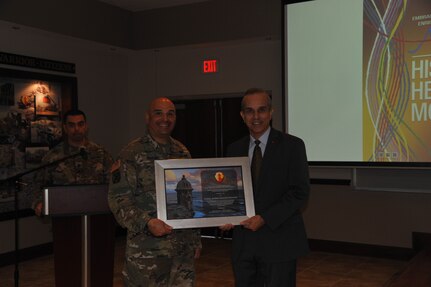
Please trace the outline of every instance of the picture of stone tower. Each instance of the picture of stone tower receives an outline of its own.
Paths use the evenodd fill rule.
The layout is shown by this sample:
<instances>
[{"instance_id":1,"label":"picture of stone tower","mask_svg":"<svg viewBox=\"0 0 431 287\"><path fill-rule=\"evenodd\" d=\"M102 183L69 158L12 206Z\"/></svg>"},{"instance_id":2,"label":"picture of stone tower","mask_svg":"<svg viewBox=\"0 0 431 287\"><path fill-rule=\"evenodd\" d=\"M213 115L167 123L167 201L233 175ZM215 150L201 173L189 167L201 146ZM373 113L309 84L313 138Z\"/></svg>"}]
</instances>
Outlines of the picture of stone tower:
<instances>
[{"instance_id":1,"label":"picture of stone tower","mask_svg":"<svg viewBox=\"0 0 431 287\"><path fill-rule=\"evenodd\" d=\"M193 214L192 195L192 191L193 189L191 184L185 177L185 175L183 175L181 180L178 183L175 190L177 193L177 204L183 207L192 214Z\"/></svg>"}]
</instances>

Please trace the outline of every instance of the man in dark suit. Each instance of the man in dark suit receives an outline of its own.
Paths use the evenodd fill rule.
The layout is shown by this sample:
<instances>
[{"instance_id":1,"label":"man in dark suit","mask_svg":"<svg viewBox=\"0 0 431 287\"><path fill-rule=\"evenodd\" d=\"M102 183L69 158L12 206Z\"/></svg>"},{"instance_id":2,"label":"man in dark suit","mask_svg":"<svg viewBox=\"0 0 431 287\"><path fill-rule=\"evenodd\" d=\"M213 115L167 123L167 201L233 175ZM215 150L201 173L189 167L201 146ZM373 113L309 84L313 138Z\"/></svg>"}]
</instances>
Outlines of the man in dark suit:
<instances>
[{"instance_id":1,"label":"man in dark suit","mask_svg":"<svg viewBox=\"0 0 431 287\"><path fill-rule=\"evenodd\" d=\"M240 114L249 130L250 135L230 145L227 152L227 156L248 156L251 161L255 210L256 215L242 222L234 228L233 235L232 261L236 287L257 286L273 287L278 286L289 287L296 286L296 259L308 253L308 244L301 212L307 201L309 194L309 182L308 167L304 143L301 139L281 132L270 127L273 111L270 97L267 92L261 89L249 89L244 95ZM233 227L230 223L220 227L223 231Z\"/></svg>"}]
</instances>

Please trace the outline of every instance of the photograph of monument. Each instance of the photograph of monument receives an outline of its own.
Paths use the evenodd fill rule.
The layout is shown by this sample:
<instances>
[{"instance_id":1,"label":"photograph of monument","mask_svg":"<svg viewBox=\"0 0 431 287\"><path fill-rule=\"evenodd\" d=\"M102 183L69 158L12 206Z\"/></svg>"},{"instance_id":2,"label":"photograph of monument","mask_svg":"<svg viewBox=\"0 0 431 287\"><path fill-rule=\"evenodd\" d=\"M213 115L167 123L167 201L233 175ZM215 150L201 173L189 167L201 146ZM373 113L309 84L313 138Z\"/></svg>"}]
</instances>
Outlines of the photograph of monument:
<instances>
[{"instance_id":1,"label":"photograph of monument","mask_svg":"<svg viewBox=\"0 0 431 287\"><path fill-rule=\"evenodd\" d=\"M188 168L172 169L165 169L165 184L167 215L167 219L179 219L202 218L215 217L242 216L246 215L244 192L241 167L235 167Z\"/></svg>"}]
</instances>

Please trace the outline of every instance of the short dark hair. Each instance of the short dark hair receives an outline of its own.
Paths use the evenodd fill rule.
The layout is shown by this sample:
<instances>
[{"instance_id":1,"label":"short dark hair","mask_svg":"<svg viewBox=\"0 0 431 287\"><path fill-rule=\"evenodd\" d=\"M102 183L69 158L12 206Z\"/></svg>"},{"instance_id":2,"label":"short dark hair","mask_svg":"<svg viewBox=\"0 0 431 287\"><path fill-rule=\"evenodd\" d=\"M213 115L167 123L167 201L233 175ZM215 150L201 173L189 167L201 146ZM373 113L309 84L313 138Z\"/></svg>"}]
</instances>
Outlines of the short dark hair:
<instances>
[{"instance_id":1,"label":"short dark hair","mask_svg":"<svg viewBox=\"0 0 431 287\"><path fill-rule=\"evenodd\" d=\"M244 108L244 98L249 95L258 94L264 94L268 96L268 106L271 110L272 106L272 102L271 95L266 90L259 88L251 88L247 90L246 90L243 96L243 98L241 102L241 110L245 109Z\"/></svg>"},{"instance_id":2,"label":"short dark hair","mask_svg":"<svg viewBox=\"0 0 431 287\"><path fill-rule=\"evenodd\" d=\"M64 125L67 121L67 119L69 116L73 116L82 115L84 117L84 121L86 121L86 114L82 111L78 109L74 109L67 111L63 116L63 120L62 118Z\"/></svg>"}]
</instances>

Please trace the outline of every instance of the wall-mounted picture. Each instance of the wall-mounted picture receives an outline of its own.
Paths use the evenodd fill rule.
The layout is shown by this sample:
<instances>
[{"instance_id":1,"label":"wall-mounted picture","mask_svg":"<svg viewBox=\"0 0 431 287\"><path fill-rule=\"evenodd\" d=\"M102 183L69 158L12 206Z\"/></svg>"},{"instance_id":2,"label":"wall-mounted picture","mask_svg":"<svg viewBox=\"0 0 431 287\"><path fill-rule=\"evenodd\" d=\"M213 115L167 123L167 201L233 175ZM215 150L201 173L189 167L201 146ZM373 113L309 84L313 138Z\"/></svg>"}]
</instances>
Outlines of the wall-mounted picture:
<instances>
[{"instance_id":1,"label":"wall-mounted picture","mask_svg":"<svg viewBox=\"0 0 431 287\"><path fill-rule=\"evenodd\" d=\"M222 225L227 223L238 224L242 221L254 215L254 207L249 162L248 157L228 158L185 159L163 160L155 160L157 203L157 213L159 218L175 228L209 227Z\"/></svg>"},{"instance_id":2,"label":"wall-mounted picture","mask_svg":"<svg viewBox=\"0 0 431 287\"><path fill-rule=\"evenodd\" d=\"M21 81L15 84L15 91L19 105L20 109L31 109L35 110L35 115L58 115L61 110L61 87L59 83L44 81Z\"/></svg>"},{"instance_id":3,"label":"wall-mounted picture","mask_svg":"<svg viewBox=\"0 0 431 287\"><path fill-rule=\"evenodd\" d=\"M25 154L26 168L34 168L40 166L42 162L42 159L46 154L49 150L49 146L45 146L43 147L26 147Z\"/></svg>"},{"instance_id":4,"label":"wall-mounted picture","mask_svg":"<svg viewBox=\"0 0 431 287\"><path fill-rule=\"evenodd\" d=\"M46 144L51 146L60 141L62 136L62 126L60 120L39 119L41 120L36 120L31 122L31 128L30 126L31 134L31 143L39 143Z\"/></svg>"},{"instance_id":5,"label":"wall-mounted picture","mask_svg":"<svg viewBox=\"0 0 431 287\"><path fill-rule=\"evenodd\" d=\"M4 82L0 82L0 106L13 106L15 103L14 88L14 84L12 83Z\"/></svg>"},{"instance_id":6,"label":"wall-mounted picture","mask_svg":"<svg viewBox=\"0 0 431 287\"><path fill-rule=\"evenodd\" d=\"M8 144L0 144L0 168L6 168L11 166L12 164L13 158L12 149L12 145Z\"/></svg>"},{"instance_id":7,"label":"wall-mounted picture","mask_svg":"<svg viewBox=\"0 0 431 287\"><path fill-rule=\"evenodd\" d=\"M60 119L62 112L76 106L76 78L50 74L45 74L0 68L0 168L2 172L4 182L0 185L0 220L9 219L14 216L14 203L11 199L11 187L7 180L20 173L29 171L39 165L41 159L47 151L61 140L62 132ZM23 215L29 213L32 201L33 192L23 185L19 194L19 208ZM33 172L20 179L26 183L33 178Z\"/></svg>"}]
</instances>

